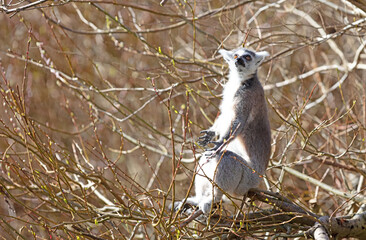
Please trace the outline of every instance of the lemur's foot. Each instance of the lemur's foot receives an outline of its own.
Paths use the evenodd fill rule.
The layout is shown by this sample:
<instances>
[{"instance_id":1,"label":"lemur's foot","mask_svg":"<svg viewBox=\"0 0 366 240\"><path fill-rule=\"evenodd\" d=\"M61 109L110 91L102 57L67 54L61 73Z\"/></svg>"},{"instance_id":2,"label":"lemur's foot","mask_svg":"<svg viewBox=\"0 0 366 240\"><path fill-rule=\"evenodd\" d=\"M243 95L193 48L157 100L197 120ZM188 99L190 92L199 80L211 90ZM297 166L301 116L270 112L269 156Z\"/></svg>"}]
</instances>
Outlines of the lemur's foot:
<instances>
[{"instance_id":1,"label":"lemur's foot","mask_svg":"<svg viewBox=\"0 0 366 240\"><path fill-rule=\"evenodd\" d=\"M181 211L184 213L188 213L186 212L190 213L190 208L191 210L193 206L188 203L185 203L183 206L183 201L177 201L179 202L175 202L175 203L170 205L169 208L172 211L176 212L181 209Z\"/></svg>"},{"instance_id":2,"label":"lemur's foot","mask_svg":"<svg viewBox=\"0 0 366 240\"><path fill-rule=\"evenodd\" d=\"M204 135L199 137L198 144L203 147L207 145L215 136L215 132L210 130L204 130L199 133L204 134Z\"/></svg>"},{"instance_id":3,"label":"lemur's foot","mask_svg":"<svg viewBox=\"0 0 366 240\"><path fill-rule=\"evenodd\" d=\"M187 199L185 200L187 201L181 200L183 201L177 201L169 205L169 210L175 212L179 212L188 215L192 214L192 213L198 209L198 207L199 201L198 203L196 197L191 197Z\"/></svg>"},{"instance_id":4,"label":"lemur's foot","mask_svg":"<svg viewBox=\"0 0 366 240\"><path fill-rule=\"evenodd\" d=\"M190 215L196 211L201 209L204 215L208 215L210 213L211 209L212 202L212 198L205 200L197 203L191 203L188 198L188 202L184 202L186 203L183 205L183 201L178 201L173 204L170 204L169 209L171 211L176 212L180 210L182 210L179 212L188 215ZM220 207L220 202L215 202L212 208L213 211Z\"/></svg>"}]
</instances>

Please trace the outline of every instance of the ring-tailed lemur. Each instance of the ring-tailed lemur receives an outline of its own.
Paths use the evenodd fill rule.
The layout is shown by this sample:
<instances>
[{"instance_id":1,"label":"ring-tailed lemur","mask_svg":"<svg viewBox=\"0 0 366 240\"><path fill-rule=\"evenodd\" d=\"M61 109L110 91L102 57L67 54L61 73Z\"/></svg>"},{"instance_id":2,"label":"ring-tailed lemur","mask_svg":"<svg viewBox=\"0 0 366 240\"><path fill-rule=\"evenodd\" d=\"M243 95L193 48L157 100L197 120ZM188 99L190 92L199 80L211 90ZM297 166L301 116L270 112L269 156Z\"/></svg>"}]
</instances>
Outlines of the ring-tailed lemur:
<instances>
[{"instance_id":1,"label":"ring-tailed lemur","mask_svg":"<svg viewBox=\"0 0 366 240\"><path fill-rule=\"evenodd\" d=\"M220 202L224 192L231 195L242 196L247 193L249 189L257 187L260 180L260 176L264 174L269 161L271 145L270 146L271 135L266 103L264 96L264 90L257 76L257 69L268 54L267 52L254 52L244 48L240 48L230 51L222 50L218 51L229 65L229 81L224 85L223 95L223 99L220 106L220 114L212 127L207 130L203 131L204 135L199 138L199 144L205 146L209 143L214 143L215 147L206 151L202 156L196 169L195 186L195 190L196 196L188 198L185 203L191 205L198 206L205 214L209 213L213 202ZM174 203L174 209L178 210L184 201ZM215 136L219 137L217 141L211 141Z\"/></svg>"}]
</instances>

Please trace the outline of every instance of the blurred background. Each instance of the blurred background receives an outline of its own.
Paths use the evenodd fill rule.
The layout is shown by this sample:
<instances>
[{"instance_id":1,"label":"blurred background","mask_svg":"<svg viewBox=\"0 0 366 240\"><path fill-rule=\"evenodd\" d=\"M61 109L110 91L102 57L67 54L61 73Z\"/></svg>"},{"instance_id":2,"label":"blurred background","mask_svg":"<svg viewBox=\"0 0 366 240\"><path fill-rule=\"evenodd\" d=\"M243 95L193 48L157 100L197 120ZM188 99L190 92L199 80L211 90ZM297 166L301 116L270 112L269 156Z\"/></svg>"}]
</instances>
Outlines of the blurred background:
<instances>
[{"instance_id":1,"label":"blurred background","mask_svg":"<svg viewBox=\"0 0 366 240\"><path fill-rule=\"evenodd\" d=\"M220 48L231 49L242 46L254 50L268 51L270 55L258 71L267 98L272 132L272 153L270 163L261 188L280 193L302 207L318 214L338 216L351 214L357 211L364 198L366 105L366 8L355 1L298 1L294 0L264 1L219 0L113 1L16 1L2 0L0 18L1 99L0 118L0 231L4 239L162 239L170 237L169 227L179 223L178 217L168 211L169 202L194 194L192 187L193 169L203 149L196 144L200 131L209 128L216 118L228 69L218 52ZM251 239L264 235L263 231L250 233ZM181 235L191 236L193 230L183 229ZM326 190L321 183L331 188ZM202 237L205 233L195 233Z\"/></svg>"}]
</instances>

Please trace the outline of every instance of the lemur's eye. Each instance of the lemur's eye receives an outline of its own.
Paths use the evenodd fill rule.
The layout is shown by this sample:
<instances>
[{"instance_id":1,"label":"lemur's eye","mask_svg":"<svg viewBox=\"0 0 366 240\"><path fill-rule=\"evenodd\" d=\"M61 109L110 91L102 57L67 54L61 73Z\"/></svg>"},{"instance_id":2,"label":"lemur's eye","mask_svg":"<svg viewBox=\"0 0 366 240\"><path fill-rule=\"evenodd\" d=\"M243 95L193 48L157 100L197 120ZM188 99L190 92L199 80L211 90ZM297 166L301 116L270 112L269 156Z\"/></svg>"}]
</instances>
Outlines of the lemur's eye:
<instances>
[{"instance_id":1,"label":"lemur's eye","mask_svg":"<svg viewBox=\"0 0 366 240\"><path fill-rule=\"evenodd\" d=\"M235 54L234 57L234 59L237 59L238 58L238 54Z\"/></svg>"},{"instance_id":2,"label":"lemur's eye","mask_svg":"<svg viewBox=\"0 0 366 240\"><path fill-rule=\"evenodd\" d=\"M246 55L245 58L247 61L251 61L252 59L250 55Z\"/></svg>"}]
</instances>

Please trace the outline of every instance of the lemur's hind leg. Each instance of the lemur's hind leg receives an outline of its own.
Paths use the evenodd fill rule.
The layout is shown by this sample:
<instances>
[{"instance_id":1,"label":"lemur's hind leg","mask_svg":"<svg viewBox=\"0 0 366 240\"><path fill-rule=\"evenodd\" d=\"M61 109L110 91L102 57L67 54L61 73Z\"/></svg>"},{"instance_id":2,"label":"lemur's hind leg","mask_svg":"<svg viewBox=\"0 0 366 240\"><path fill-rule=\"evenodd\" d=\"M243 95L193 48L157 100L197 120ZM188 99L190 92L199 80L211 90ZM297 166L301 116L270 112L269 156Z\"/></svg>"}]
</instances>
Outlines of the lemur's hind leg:
<instances>
[{"instance_id":1,"label":"lemur's hind leg","mask_svg":"<svg viewBox=\"0 0 366 240\"><path fill-rule=\"evenodd\" d=\"M176 211L180 209L188 213L187 210L194 206L198 207L206 215L210 213L213 204L220 202L223 196L223 191L229 194L234 194L243 178L243 174L248 175L247 177L250 178L249 173L251 173L249 168L245 170L244 169L247 164L240 156L230 151L226 151L224 152L219 152L210 156L203 154L197 167L195 179L195 191L196 195L187 199L186 201L176 202L174 205L174 210ZM249 181L239 188L246 188L245 184L254 185ZM242 192L245 193L246 189Z\"/></svg>"},{"instance_id":2,"label":"lemur's hind leg","mask_svg":"<svg viewBox=\"0 0 366 240\"><path fill-rule=\"evenodd\" d=\"M196 201L198 201L197 205L202 212L207 215L211 209L212 203L216 203L221 201L223 194L215 185L215 180L216 169L218 165L219 155L206 156L204 153L201 158L197 167L197 173L195 179L195 183Z\"/></svg>"}]
</instances>

